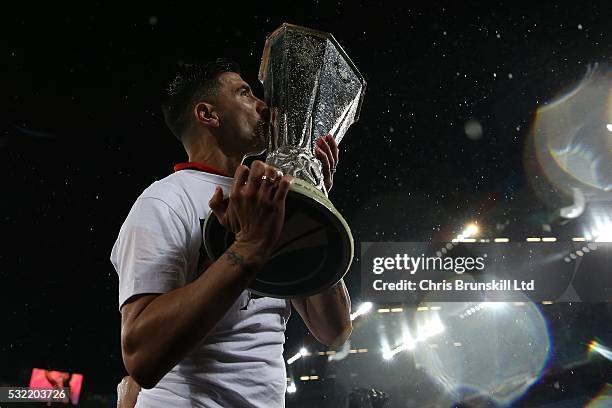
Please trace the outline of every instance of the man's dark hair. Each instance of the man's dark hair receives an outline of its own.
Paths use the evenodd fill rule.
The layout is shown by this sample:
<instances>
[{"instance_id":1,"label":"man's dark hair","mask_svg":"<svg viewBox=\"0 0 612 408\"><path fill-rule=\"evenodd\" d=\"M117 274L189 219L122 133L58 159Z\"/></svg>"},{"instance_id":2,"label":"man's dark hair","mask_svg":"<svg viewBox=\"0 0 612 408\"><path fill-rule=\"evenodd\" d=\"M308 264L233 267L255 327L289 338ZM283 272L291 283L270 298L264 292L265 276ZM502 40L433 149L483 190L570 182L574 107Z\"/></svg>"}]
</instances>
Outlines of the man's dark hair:
<instances>
[{"instance_id":1,"label":"man's dark hair","mask_svg":"<svg viewBox=\"0 0 612 408\"><path fill-rule=\"evenodd\" d=\"M162 109L167 126L179 140L189 127L193 108L197 103L207 98L214 97L219 85L218 76L225 72L233 72L240 74L240 67L236 62L223 58L217 58L216 60L198 64L186 64L181 67L164 91Z\"/></svg>"}]
</instances>

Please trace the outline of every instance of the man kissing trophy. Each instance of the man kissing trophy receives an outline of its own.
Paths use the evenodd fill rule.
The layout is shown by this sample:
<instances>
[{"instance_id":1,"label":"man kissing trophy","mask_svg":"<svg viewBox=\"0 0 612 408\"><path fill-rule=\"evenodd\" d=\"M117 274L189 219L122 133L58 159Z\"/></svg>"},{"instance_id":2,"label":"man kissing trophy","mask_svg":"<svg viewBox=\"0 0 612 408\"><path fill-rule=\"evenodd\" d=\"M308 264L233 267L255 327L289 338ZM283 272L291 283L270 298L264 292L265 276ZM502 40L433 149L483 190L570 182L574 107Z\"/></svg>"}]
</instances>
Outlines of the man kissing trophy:
<instances>
[{"instance_id":1,"label":"man kissing trophy","mask_svg":"<svg viewBox=\"0 0 612 408\"><path fill-rule=\"evenodd\" d=\"M270 110L270 133L268 140L266 163L276 167L295 178L287 196L285 222L279 241L271 257L251 284L249 290L258 295L282 298L310 296L334 285L346 274L352 261L354 250L353 238L347 223L328 198L323 183L322 166L312 153L318 136L331 134L338 145L351 124L358 120L366 86L366 82L346 53L331 34L285 23L267 37L258 78L263 82L266 102ZM204 240L208 254L213 259L217 259L233 241L233 236L220 225L216 217L208 216L204 228Z\"/></svg>"}]
</instances>

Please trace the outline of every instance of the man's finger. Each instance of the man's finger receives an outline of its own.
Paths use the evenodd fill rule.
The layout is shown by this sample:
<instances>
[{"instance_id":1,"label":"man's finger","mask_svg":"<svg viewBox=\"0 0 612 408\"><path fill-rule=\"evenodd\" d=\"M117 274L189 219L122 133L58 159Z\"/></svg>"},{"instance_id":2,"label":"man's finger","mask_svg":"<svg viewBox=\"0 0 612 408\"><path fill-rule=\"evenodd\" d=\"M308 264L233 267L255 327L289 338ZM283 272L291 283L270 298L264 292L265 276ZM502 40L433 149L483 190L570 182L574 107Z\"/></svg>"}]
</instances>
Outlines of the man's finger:
<instances>
[{"instance_id":1,"label":"man's finger","mask_svg":"<svg viewBox=\"0 0 612 408\"><path fill-rule=\"evenodd\" d=\"M285 201L289 188L293 181L293 177L289 175L284 175L278 183L278 187L276 190L274 197L274 202L284 206Z\"/></svg>"},{"instance_id":2,"label":"man's finger","mask_svg":"<svg viewBox=\"0 0 612 408\"><path fill-rule=\"evenodd\" d=\"M316 148L315 149L315 156L321 161L323 174L324 178L326 181L330 181L332 176L331 173L331 167L328 156L318 147Z\"/></svg>"},{"instance_id":3,"label":"man's finger","mask_svg":"<svg viewBox=\"0 0 612 408\"><path fill-rule=\"evenodd\" d=\"M269 200L274 198L275 191L278 186L278 184L284 174L279 170L271 166L266 166L265 173L262 177L262 181L260 186L259 193L262 199L267 199Z\"/></svg>"},{"instance_id":4,"label":"man's finger","mask_svg":"<svg viewBox=\"0 0 612 408\"><path fill-rule=\"evenodd\" d=\"M264 174L267 166L262 161L256 160L251 165L249 177L246 183L246 187L245 191L248 196L254 196L257 192L262 182L262 177Z\"/></svg>"},{"instance_id":5,"label":"man's finger","mask_svg":"<svg viewBox=\"0 0 612 408\"><path fill-rule=\"evenodd\" d=\"M336 161L333 154L331 150L331 148L327 141L323 138L321 138L319 144L319 148L324 152L328 159L330 166L330 168L335 168L336 164Z\"/></svg>"},{"instance_id":6,"label":"man's finger","mask_svg":"<svg viewBox=\"0 0 612 408\"><path fill-rule=\"evenodd\" d=\"M247 181L249 176L250 170L246 165L239 165L236 170L234 176L234 182L231 189L230 195L236 195L239 191L239 190L243 188Z\"/></svg>"},{"instance_id":7,"label":"man's finger","mask_svg":"<svg viewBox=\"0 0 612 408\"><path fill-rule=\"evenodd\" d=\"M213 195L209 202L209 205L212 211L222 225L224 222L225 216L227 208L229 201L223 199L223 192L221 188L217 186Z\"/></svg>"},{"instance_id":8,"label":"man's finger","mask_svg":"<svg viewBox=\"0 0 612 408\"><path fill-rule=\"evenodd\" d=\"M336 141L333 136L329 134L325 136L325 139L330 148L331 151L334 159L334 166L337 166L339 161L339 150L338 145Z\"/></svg>"}]
</instances>

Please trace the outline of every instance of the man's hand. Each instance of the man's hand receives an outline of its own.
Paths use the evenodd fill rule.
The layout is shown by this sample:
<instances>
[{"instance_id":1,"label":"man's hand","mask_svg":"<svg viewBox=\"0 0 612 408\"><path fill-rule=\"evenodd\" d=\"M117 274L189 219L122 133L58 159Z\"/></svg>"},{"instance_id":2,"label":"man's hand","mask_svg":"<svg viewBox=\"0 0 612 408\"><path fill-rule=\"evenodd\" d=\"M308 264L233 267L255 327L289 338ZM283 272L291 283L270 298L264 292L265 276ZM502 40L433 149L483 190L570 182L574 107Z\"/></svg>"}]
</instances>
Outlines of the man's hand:
<instances>
[{"instance_id":1,"label":"man's hand","mask_svg":"<svg viewBox=\"0 0 612 408\"><path fill-rule=\"evenodd\" d=\"M117 408L134 408L136 404L137 398L141 388L130 376L125 376L122 380L117 387Z\"/></svg>"},{"instance_id":2,"label":"man's hand","mask_svg":"<svg viewBox=\"0 0 612 408\"><path fill-rule=\"evenodd\" d=\"M321 161L324 179L324 184L328 193L330 191L333 185L333 177L338 163L339 153L338 145L332 135L326 135L316 139L315 156Z\"/></svg>"},{"instance_id":3,"label":"man's hand","mask_svg":"<svg viewBox=\"0 0 612 408\"><path fill-rule=\"evenodd\" d=\"M276 168L259 161L254 161L250 169L243 165L239 166L236 171L228 200L224 200L222 190L218 187L209 203L210 207L221 224L236 234L236 242L246 244L253 247L266 258L270 255L278 240L284 223L285 201L288 190L292 180L292 176L284 175Z\"/></svg>"}]
</instances>

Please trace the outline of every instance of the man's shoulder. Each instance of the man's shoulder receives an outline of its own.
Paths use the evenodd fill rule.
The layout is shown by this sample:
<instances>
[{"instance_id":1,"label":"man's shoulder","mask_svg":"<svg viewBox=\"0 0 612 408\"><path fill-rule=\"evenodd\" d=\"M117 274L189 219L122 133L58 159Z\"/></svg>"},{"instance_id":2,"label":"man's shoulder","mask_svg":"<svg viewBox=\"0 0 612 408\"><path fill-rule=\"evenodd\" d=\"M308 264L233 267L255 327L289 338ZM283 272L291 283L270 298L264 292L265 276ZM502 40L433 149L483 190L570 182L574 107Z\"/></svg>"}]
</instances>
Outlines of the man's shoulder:
<instances>
[{"instance_id":1,"label":"man's shoulder","mask_svg":"<svg viewBox=\"0 0 612 408\"><path fill-rule=\"evenodd\" d=\"M155 181L144 190L138 199L151 198L161 200L172 206L199 198L199 195L204 195L207 201L214 191L216 185L227 186L231 185L232 179L211 174L188 170L182 170L170 174L162 179Z\"/></svg>"},{"instance_id":2,"label":"man's shoulder","mask_svg":"<svg viewBox=\"0 0 612 408\"><path fill-rule=\"evenodd\" d=\"M144 190L138 199L147 198L154 198L164 200L176 198L180 196L184 193L184 189L180 180L180 177L177 177L177 173L173 173L161 179L155 181L146 188Z\"/></svg>"}]
</instances>

